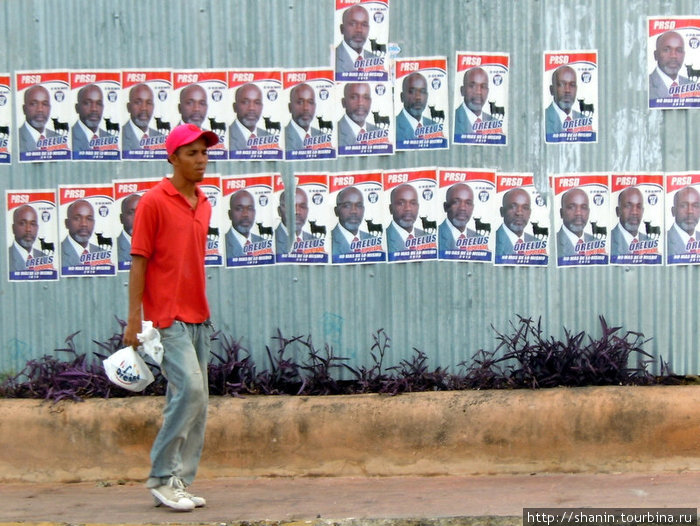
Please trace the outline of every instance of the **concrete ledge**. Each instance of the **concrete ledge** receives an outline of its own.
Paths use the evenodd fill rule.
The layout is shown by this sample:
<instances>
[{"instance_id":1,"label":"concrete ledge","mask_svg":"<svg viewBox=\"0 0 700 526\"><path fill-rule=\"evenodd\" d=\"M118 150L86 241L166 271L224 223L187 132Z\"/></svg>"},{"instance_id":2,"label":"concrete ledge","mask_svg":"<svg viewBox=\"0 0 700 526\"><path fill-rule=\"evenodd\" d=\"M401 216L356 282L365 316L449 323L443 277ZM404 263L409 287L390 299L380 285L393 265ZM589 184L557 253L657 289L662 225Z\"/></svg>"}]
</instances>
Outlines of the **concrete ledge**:
<instances>
[{"instance_id":1,"label":"concrete ledge","mask_svg":"<svg viewBox=\"0 0 700 526\"><path fill-rule=\"evenodd\" d=\"M700 470L700 386L655 386L651 387L598 387L533 391L474 391L419 393L396 396L360 395L329 397L282 397L212 398L205 448L199 477L262 476L361 476L510 474L538 472L588 472ZM0 400L0 481L62 482L100 480L143 480L149 469L149 450L160 423L163 398L141 397L53 405L34 400Z\"/></svg>"}]
</instances>

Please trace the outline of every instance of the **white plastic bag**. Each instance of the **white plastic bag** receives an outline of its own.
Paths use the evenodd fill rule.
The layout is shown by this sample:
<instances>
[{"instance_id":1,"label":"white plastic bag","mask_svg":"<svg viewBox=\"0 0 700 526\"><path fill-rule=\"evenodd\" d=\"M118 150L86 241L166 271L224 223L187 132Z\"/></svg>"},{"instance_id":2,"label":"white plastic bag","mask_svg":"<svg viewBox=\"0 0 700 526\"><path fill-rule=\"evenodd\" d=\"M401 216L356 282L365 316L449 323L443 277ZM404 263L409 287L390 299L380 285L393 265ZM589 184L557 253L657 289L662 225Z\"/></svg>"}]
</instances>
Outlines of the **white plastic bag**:
<instances>
[{"instance_id":1,"label":"white plastic bag","mask_svg":"<svg viewBox=\"0 0 700 526\"><path fill-rule=\"evenodd\" d=\"M163 354L164 350L160 338L160 333L153 326L153 322L144 320L142 322L142 332L138 333L137 338L143 344L138 348L141 350L153 360L156 364L160 365L162 362Z\"/></svg>"},{"instance_id":2,"label":"white plastic bag","mask_svg":"<svg viewBox=\"0 0 700 526\"><path fill-rule=\"evenodd\" d=\"M149 368L144 361L133 348L130 346L121 349L114 353L102 362L108 377L114 384L131 391L143 391L148 385L154 381L154 377Z\"/></svg>"}]
</instances>

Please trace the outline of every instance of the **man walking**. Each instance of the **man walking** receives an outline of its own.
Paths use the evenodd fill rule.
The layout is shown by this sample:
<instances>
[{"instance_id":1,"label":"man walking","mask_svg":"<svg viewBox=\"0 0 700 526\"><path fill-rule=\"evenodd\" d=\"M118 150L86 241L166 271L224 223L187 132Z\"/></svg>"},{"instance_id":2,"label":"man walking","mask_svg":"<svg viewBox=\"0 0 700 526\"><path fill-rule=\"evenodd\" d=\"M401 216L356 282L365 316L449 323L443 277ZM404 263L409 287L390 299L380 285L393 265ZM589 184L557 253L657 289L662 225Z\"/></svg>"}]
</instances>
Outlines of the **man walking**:
<instances>
[{"instance_id":1,"label":"man walking","mask_svg":"<svg viewBox=\"0 0 700 526\"><path fill-rule=\"evenodd\" d=\"M205 500L186 491L196 475L204 440L208 399L207 367L212 329L206 294L204 260L211 209L209 202L197 185L204 176L208 160L207 148L216 145L219 139L214 133L202 130L194 124L182 124L173 129L166 141L167 158L174 168L172 177L164 179L141 198L135 215L132 238L128 320L124 336L124 345L138 346L137 333L141 331L142 319L151 320L160 333L164 352L161 369L168 382L163 422L151 450L151 471L147 484L158 505L162 504L177 510L188 511L206 504Z\"/></svg>"}]
</instances>

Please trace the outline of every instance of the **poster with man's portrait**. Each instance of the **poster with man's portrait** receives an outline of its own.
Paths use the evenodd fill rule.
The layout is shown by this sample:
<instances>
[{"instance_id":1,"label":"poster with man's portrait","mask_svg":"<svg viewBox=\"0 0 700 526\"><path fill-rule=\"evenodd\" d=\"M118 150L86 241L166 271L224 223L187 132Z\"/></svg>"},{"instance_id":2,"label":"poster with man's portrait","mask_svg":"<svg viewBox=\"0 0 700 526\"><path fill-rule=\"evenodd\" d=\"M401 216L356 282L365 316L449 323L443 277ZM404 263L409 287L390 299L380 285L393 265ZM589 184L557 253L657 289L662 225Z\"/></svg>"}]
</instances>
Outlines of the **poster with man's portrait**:
<instances>
[{"instance_id":1,"label":"poster with man's portrait","mask_svg":"<svg viewBox=\"0 0 700 526\"><path fill-rule=\"evenodd\" d=\"M545 142L550 143L597 143L598 115L598 55L596 50L590 51L548 51L544 53L543 90L543 111L545 130Z\"/></svg>"},{"instance_id":2,"label":"poster with man's portrait","mask_svg":"<svg viewBox=\"0 0 700 526\"><path fill-rule=\"evenodd\" d=\"M275 206L273 202L272 190L273 178L282 176L278 174L250 174L252 175L228 176L222 177L222 203L220 219L220 228L225 240L225 267L230 268L251 268L274 264L273 221Z\"/></svg>"},{"instance_id":3,"label":"poster with man's portrait","mask_svg":"<svg viewBox=\"0 0 700 526\"><path fill-rule=\"evenodd\" d=\"M611 184L610 216L616 223L611 232L610 253L610 263L618 265L663 265L665 228L664 221L664 174L634 173L612 173Z\"/></svg>"},{"instance_id":4,"label":"poster with man's portrait","mask_svg":"<svg viewBox=\"0 0 700 526\"><path fill-rule=\"evenodd\" d=\"M333 208L336 223L331 231L332 247L332 264L353 264L384 262L386 258L383 227L386 207L383 200L382 181L382 172L350 172L329 174L330 188L330 201Z\"/></svg>"},{"instance_id":5,"label":"poster with man's portrait","mask_svg":"<svg viewBox=\"0 0 700 526\"><path fill-rule=\"evenodd\" d=\"M649 105L649 109L679 109L700 107L700 17L648 17L647 22L648 31L647 46L647 60Z\"/></svg>"},{"instance_id":6,"label":"poster with man's portrait","mask_svg":"<svg viewBox=\"0 0 700 526\"><path fill-rule=\"evenodd\" d=\"M447 59L442 57L411 58L395 60L394 106L396 119L395 128L395 141L397 150L419 150L448 148L449 112L449 100L447 76Z\"/></svg>"},{"instance_id":7,"label":"poster with man's portrait","mask_svg":"<svg viewBox=\"0 0 700 526\"><path fill-rule=\"evenodd\" d=\"M289 189L291 195L287 195L287 188L280 192L278 198L278 209L279 223L275 233L276 263L325 264L330 262L331 239L330 234L332 219L332 212L328 195L328 175L324 173L303 173L294 175L295 186ZM293 213L291 219L289 213L293 204Z\"/></svg>"},{"instance_id":8,"label":"poster with man's portrait","mask_svg":"<svg viewBox=\"0 0 700 526\"><path fill-rule=\"evenodd\" d=\"M168 70L127 70L122 72L122 91L121 100L123 105L121 137L122 141L122 160L150 160L167 158L165 143L168 134L177 124L179 118L173 103L172 84L172 72Z\"/></svg>"},{"instance_id":9,"label":"poster with man's portrait","mask_svg":"<svg viewBox=\"0 0 700 526\"><path fill-rule=\"evenodd\" d=\"M438 228L439 238L439 259L453 261L467 261L489 263L493 262L493 250L495 225L498 218L498 211L495 198L496 176L495 171L483 170L442 168L438 170L439 191L439 200L441 211L441 221Z\"/></svg>"},{"instance_id":10,"label":"poster with man's portrait","mask_svg":"<svg viewBox=\"0 0 700 526\"><path fill-rule=\"evenodd\" d=\"M454 130L453 139L455 144L490 145L506 145L510 112L508 101L508 93L510 64L509 55L502 53L481 53L461 51L456 53L456 75L454 81Z\"/></svg>"},{"instance_id":11,"label":"poster with man's portrait","mask_svg":"<svg viewBox=\"0 0 700 526\"><path fill-rule=\"evenodd\" d=\"M11 76L7 73L0 73L0 164L11 164L12 140L13 131L12 124L12 103Z\"/></svg>"},{"instance_id":12,"label":"poster with man's portrait","mask_svg":"<svg viewBox=\"0 0 700 526\"><path fill-rule=\"evenodd\" d=\"M73 160L112 161L121 159L120 144L120 122L122 118L121 87L121 71L71 71L71 102L75 111L71 120L71 143Z\"/></svg>"},{"instance_id":13,"label":"poster with man's portrait","mask_svg":"<svg viewBox=\"0 0 700 526\"><path fill-rule=\"evenodd\" d=\"M556 254L558 267L605 265L609 262L610 233L612 225L609 214L610 208L609 174L586 174L573 173L552 176L552 186L554 190L554 228L556 232Z\"/></svg>"},{"instance_id":14,"label":"poster with man's portrait","mask_svg":"<svg viewBox=\"0 0 700 526\"><path fill-rule=\"evenodd\" d=\"M6 242L8 257L8 281L54 281L58 279L58 228L57 206L55 190L6 190Z\"/></svg>"},{"instance_id":15,"label":"poster with man's portrait","mask_svg":"<svg viewBox=\"0 0 700 526\"><path fill-rule=\"evenodd\" d=\"M284 132L285 159L293 161L335 159L337 155L337 132L335 123L338 104L332 70L328 69L305 69L301 70L284 70L283 75L283 97L289 111L285 121Z\"/></svg>"},{"instance_id":16,"label":"poster with man's portrait","mask_svg":"<svg viewBox=\"0 0 700 526\"><path fill-rule=\"evenodd\" d=\"M115 233L118 223L113 212L113 185L59 185L58 191L59 203L59 225L61 277L84 277L116 275L116 258Z\"/></svg>"},{"instance_id":17,"label":"poster with man's portrait","mask_svg":"<svg viewBox=\"0 0 700 526\"><path fill-rule=\"evenodd\" d=\"M194 124L202 129L214 132L219 138L219 143L207 149L210 160L223 160L228 158L227 139L227 124L232 121L233 112L227 82L227 72L223 70L178 70L173 72L173 92L172 103L177 105L178 124Z\"/></svg>"},{"instance_id":18,"label":"poster with man's portrait","mask_svg":"<svg viewBox=\"0 0 700 526\"><path fill-rule=\"evenodd\" d=\"M147 179L122 179L113 181L114 193L114 216L118 216L119 223L115 231L117 232L116 243L118 267L117 271L130 271L132 262L131 251L131 243L136 209L141 198L146 192L160 182L161 178L149 178Z\"/></svg>"},{"instance_id":19,"label":"poster with man's portrait","mask_svg":"<svg viewBox=\"0 0 700 526\"><path fill-rule=\"evenodd\" d=\"M205 251L205 266L222 266L224 257L224 250L219 222L222 208L222 200L221 179L218 174L207 174L198 185L199 188L207 198L211 206L212 210L207 236L207 243Z\"/></svg>"},{"instance_id":20,"label":"poster with man's portrait","mask_svg":"<svg viewBox=\"0 0 700 526\"><path fill-rule=\"evenodd\" d=\"M283 126L286 114L283 96L282 72L278 70L252 69L250 70L232 70L228 72L228 84L234 115L228 130L228 140L229 158L237 160L282 160L284 156L284 142Z\"/></svg>"},{"instance_id":21,"label":"poster with man's portrait","mask_svg":"<svg viewBox=\"0 0 700 526\"><path fill-rule=\"evenodd\" d=\"M424 261L437 259L438 247L437 243L439 215L437 173L436 168L417 168L413 169L383 171L384 201L388 208L388 221L384 230L386 242L388 262Z\"/></svg>"},{"instance_id":22,"label":"poster with man's portrait","mask_svg":"<svg viewBox=\"0 0 700 526\"><path fill-rule=\"evenodd\" d=\"M394 153L394 129L395 125L393 103L392 87L390 82L348 82L337 86L340 103L337 114L338 151L338 156L361 156L390 155Z\"/></svg>"},{"instance_id":23,"label":"poster with man's portrait","mask_svg":"<svg viewBox=\"0 0 700 526\"><path fill-rule=\"evenodd\" d=\"M389 57L388 53L389 25L389 0L335 0L333 55L332 62L335 66L335 82L346 82L387 81L389 77Z\"/></svg>"},{"instance_id":24,"label":"poster with man's portrait","mask_svg":"<svg viewBox=\"0 0 700 526\"><path fill-rule=\"evenodd\" d=\"M665 218L666 240L666 256L668 265L696 264L700 263L700 230L698 226L700 219L700 172L678 172L665 174Z\"/></svg>"},{"instance_id":25,"label":"poster with man's portrait","mask_svg":"<svg viewBox=\"0 0 700 526\"><path fill-rule=\"evenodd\" d=\"M495 234L496 239L494 265L529 266L547 266L549 258L550 234L551 230L549 210L545 199L534 186L534 177L532 173L496 173L496 198L499 209L499 225Z\"/></svg>"},{"instance_id":26,"label":"poster with man's portrait","mask_svg":"<svg viewBox=\"0 0 700 526\"><path fill-rule=\"evenodd\" d=\"M19 71L15 73L15 87L17 95L15 99L15 109L20 162L37 162L67 160L71 160L70 131L70 124L74 119L74 108L71 104L70 95L70 75L68 71Z\"/></svg>"}]
</instances>

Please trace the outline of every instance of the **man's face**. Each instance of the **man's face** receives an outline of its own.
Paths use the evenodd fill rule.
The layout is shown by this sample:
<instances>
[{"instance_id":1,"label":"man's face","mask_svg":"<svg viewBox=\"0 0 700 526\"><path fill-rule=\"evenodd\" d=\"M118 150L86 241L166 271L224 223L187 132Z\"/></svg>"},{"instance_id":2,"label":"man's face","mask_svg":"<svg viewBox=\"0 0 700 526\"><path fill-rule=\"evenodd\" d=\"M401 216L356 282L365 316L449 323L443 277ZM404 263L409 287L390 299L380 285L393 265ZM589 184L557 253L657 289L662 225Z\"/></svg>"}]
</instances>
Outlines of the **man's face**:
<instances>
[{"instance_id":1,"label":"man's face","mask_svg":"<svg viewBox=\"0 0 700 526\"><path fill-rule=\"evenodd\" d=\"M623 228L636 237L642 220L644 208L643 205L643 197L640 191L635 188L631 188L622 192L616 211L619 221Z\"/></svg>"},{"instance_id":2,"label":"man's face","mask_svg":"<svg viewBox=\"0 0 700 526\"><path fill-rule=\"evenodd\" d=\"M81 122L92 131L96 131L101 121L104 107L102 92L100 88L96 86L89 86L80 92L77 103L75 108Z\"/></svg>"},{"instance_id":3,"label":"man's face","mask_svg":"<svg viewBox=\"0 0 700 526\"><path fill-rule=\"evenodd\" d=\"M308 199L306 193L298 187L295 194L295 230L297 235L300 235L307 218L308 212ZM282 220L282 222L286 227L286 206L284 196L281 199L278 211Z\"/></svg>"},{"instance_id":4,"label":"man's face","mask_svg":"<svg viewBox=\"0 0 700 526\"><path fill-rule=\"evenodd\" d=\"M252 84L248 84L243 86L237 90L233 107L239 121L242 124L251 131L255 131L255 127L261 116L263 108L262 93L258 87Z\"/></svg>"},{"instance_id":5,"label":"man's face","mask_svg":"<svg viewBox=\"0 0 700 526\"><path fill-rule=\"evenodd\" d=\"M17 243L26 250L30 251L37 236L38 232L38 223L37 214L31 206L22 206L13 214L13 223L12 228L14 237Z\"/></svg>"},{"instance_id":6,"label":"man's face","mask_svg":"<svg viewBox=\"0 0 700 526\"><path fill-rule=\"evenodd\" d=\"M255 203L251 194L248 191L240 190L232 195L230 206L229 215L233 228L247 238L255 222Z\"/></svg>"},{"instance_id":7,"label":"man's face","mask_svg":"<svg viewBox=\"0 0 700 526\"><path fill-rule=\"evenodd\" d=\"M370 111L372 102L370 88L368 84L364 83L351 83L346 85L342 104L349 118L359 126L364 126L367 116Z\"/></svg>"},{"instance_id":8,"label":"man's face","mask_svg":"<svg viewBox=\"0 0 700 526\"><path fill-rule=\"evenodd\" d=\"M684 43L683 39L678 33L672 32L662 34L657 40L654 53L654 57L657 62L659 69L671 78L675 79L684 62Z\"/></svg>"},{"instance_id":9,"label":"man's face","mask_svg":"<svg viewBox=\"0 0 700 526\"><path fill-rule=\"evenodd\" d=\"M208 158L207 144L205 138L202 137L189 144L179 147L169 158L169 160L179 175L189 182L194 183L201 182L205 174Z\"/></svg>"},{"instance_id":10,"label":"man's face","mask_svg":"<svg viewBox=\"0 0 700 526\"><path fill-rule=\"evenodd\" d=\"M588 196L582 189L572 189L563 195L560 213L564 226L574 234L580 237L583 235L583 231L588 221L590 212Z\"/></svg>"},{"instance_id":11,"label":"man's face","mask_svg":"<svg viewBox=\"0 0 700 526\"><path fill-rule=\"evenodd\" d=\"M410 185L404 184L396 189L391 196L390 212L395 222L401 227L408 231L412 229L418 215L419 207L417 191Z\"/></svg>"},{"instance_id":12,"label":"man's face","mask_svg":"<svg viewBox=\"0 0 700 526\"><path fill-rule=\"evenodd\" d=\"M65 225L71 237L79 244L86 247L93 232L95 220L92 206L86 201L78 201L69 207L68 216L65 221Z\"/></svg>"},{"instance_id":13,"label":"man's face","mask_svg":"<svg viewBox=\"0 0 700 526\"><path fill-rule=\"evenodd\" d=\"M420 120L427 104L428 98L427 83L424 77L420 74L415 73L408 76L404 82L403 88L400 97L406 111L416 120Z\"/></svg>"},{"instance_id":14,"label":"man's face","mask_svg":"<svg viewBox=\"0 0 700 526\"><path fill-rule=\"evenodd\" d=\"M208 104L205 90L200 86L195 84L182 90L180 98L180 103L178 107L183 122L189 124L194 124L201 128L206 116Z\"/></svg>"},{"instance_id":15,"label":"man's face","mask_svg":"<svg viewBox=\"0 0 700 526\"><path fill-rule=\"evenodd\" d=\"M129 94L129 101L127 104L127 109L135 125L143 130L145 130L150 122L153 114L154 108L153 94L151 90L148 86L142 84L133 88Z\"/></svg>"},{"instance_id":16,"label":"man's face","mask_svg":"<svg viewBox=\"0 0 700 526\"><path fill-rule=\"evenodd\" d=\"M339 199L334 210L340 224L347 230L356 235L363 220L364 212L364 207L363 198L361 192L355 188L350 187L339 194Z\"/></svg>"},{"instance_id":17,"label":"man's face","mask_svg":"<svg viewBox=\"0 0 700 526\"><path fill-rule=\"evenodd\" d=\"M475 114L479 115L487 99L489 90L488 83L488 75L480 68L469 69L465 75L463 85L461 91L466 106Z\"/></svg>"},{"instance_id":18,"label":"man's face","mask_svg":"<svg viewBox=\"0 0 700 526\"><path fill-rule=\"evenodd\" d=\"M674 205L672 208L672 214L679 227L691 236L695 236L695 230L700 219L700 193L694 188L690 187L679 190L674 197Z\"/></svg>"},{"instance_id":19,"label":"man's face","mask_svg":"<svg viewBox=\"0 0 700 526\"><path fill-rule=\"evenodd\" d=\"M459 230L463 232L472 215L474 206L473 196L473 192L470 187L464 184L459 184L452 187L447 193L445 202L443 206L446 212L448 220Z\"/></svg>"},{"instance_id":20,"label":"man's face","mask_svg":"<svg viewBox=\"0 0 700 526\"><path fill-rule=\"evenodd\" d=\"M521 236L525 227L529 222L531 211L531 207L529 194L524 190L520 189L516 189L508 192L504 199L500 212L506 226L516 235Z\"/></svg>"},{"instance_id":21,"label":"man's face","mask_svg":"<svg viewBox=\"0 0 700 526\"><path fill-rule=\"evenodd\" d=\"M346 10L343 14L343 21L340 27L343 38L350 48L354 49L359 54L361 52L369 34L369 16L366 10L360 6L355 6Z\"/></svg>"},{"instance_id":22,"label":"man's face","mask_svg":"<svg viewBox=\"0 0 700 526\"><path fill-rule=\"evenodd\" d=\"M301 85L292 91L289 107L291 115L293 121L303 129L308 131L315 114L316 105L314 89L307 85Z\"/></svg>"},{"instance_id":23,"label":"man's face","mask_svg":"<svg viewBox=\"0 0 700 526\"><path fill-rule=\"evenodd\" d=\"M550 87L550 92L553 97L555 103L566 113L570 113L576 98L577 88L576 72L571 68L566 66L560 68L554 72L552 79L552 83Z\"/></svg>"},{"instance_id":24,"label":"man's face","mask_svg":"<svg viewBox=\"0 0 700 526\"><path fill-rule=\"evenodd\" d=\"M27 122L33 127L41 132L43 132L45 126L49 119L51 108L50 100L48 91L43 86L37 86L29 89L25 93L25 99L23 107L23 111Z\"/></svg>"},{"instance_id":25,"label":"man's face","mask_svg":"<svg viewBox=\"0 0 700 526\"><path fill-rule=\"evenodd\" d=\"M140 195L136 194L133 194L125 198L123 202L122 211L120 215L120 220L126 233L132 235L134 219L136 208L140 199Z\"/></svg>"}]
</instances>

